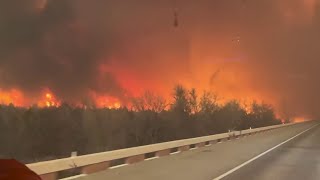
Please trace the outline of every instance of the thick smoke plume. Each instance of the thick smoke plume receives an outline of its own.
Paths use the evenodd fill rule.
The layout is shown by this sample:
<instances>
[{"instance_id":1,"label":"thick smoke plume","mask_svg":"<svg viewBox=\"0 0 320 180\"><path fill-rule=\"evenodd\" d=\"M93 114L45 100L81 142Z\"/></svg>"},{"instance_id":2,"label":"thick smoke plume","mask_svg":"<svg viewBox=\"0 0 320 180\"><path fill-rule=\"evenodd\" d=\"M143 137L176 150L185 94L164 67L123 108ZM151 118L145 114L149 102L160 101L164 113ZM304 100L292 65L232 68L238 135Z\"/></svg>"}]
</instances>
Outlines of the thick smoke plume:
<instances>
[{"instance_id":1,"label":"thick smoke plume","mask_svg":"<svg viewBox=\"0 0 320 180\"><path fill-rule=\"evenodd\" d=\"M319 41L320 15L319 2L315 0L234 0L230 1L220 0L168 0L156 1L140 0L136 1L96 0L10 0L0 2L0 86L2 90L19 89L31 97L35 97L44 89L48 88L60 98L67 101L75 101L94 94L100 94L116 97L124 101L129 97L149 89L168 96L174 84L182 84L188 87L195 87L201 90L210 89L227 98L257 99L273 104L282 116L294 116L319 117L317 105L320 100L319 70L320 60ZM178 27L174 26L174 13L177 13Z\"/></svg>"}]
</instances>

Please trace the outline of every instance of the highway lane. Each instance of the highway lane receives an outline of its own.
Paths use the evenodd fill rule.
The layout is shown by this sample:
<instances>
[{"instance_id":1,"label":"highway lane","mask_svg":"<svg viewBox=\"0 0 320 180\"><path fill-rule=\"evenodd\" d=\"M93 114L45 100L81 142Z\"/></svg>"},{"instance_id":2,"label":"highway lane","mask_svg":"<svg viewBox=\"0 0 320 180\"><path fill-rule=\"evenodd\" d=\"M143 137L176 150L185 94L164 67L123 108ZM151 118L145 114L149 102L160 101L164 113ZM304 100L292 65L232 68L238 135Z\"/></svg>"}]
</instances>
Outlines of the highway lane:
<instances>
[{"instance_id":1,"label":"highway lane","mask_svg":"<svg viewBox=\"0 0 320 180\"><path fill-rule=\"evenodd\" d=\"M241 168L222 179L225 180L237 180L241 179L254 180L298 180L316 180L320 179L320 126L318 126L281 146L247 165Z\"/></svg>"},{"instance_id":2,"label":"highway lane","mask_svg":"<svg viewBox=\"0 0 320 180\"><path fill-rule=\"evenodd\" d=\"M304 131L318 123L319 122L313 122L305 123L253 135L247 137L216 144L210 146L168 156L139 163L105 171L82 177L76 179L80 180L133 180L149 179L156 180L168 179L195 180L212 180L221 175L264 152L277 145ZM250 168L255 161L245 166L225 177L225 179L257 179L257 176L252 176L248 177L248 173L259 174L262 176L265 168L271 171L272 165L267 164L263 166L264 163L259 164L261 169L256 171L256 167ZM317 136L320 130L319 126L290 141L290 144L295 142L300 139L303 139L312 135ZM267 163L272 163L280 157L275 157L274 160L267 160ZM270 152L261 158L261 160L273 153ZM260 163L260 158L256 160L256 161ZM298 160L303 161L300 156ZM312 140L312 141L316 140L315 136ZM279 148L273 151L280 150L280 146ZM271 177L264 175L269 179ZM299 147L295 149L299 151ZM281 156L281 153L277 154ZM306 140L307 142L311 140Z\"/></svg>"}]
</instances>

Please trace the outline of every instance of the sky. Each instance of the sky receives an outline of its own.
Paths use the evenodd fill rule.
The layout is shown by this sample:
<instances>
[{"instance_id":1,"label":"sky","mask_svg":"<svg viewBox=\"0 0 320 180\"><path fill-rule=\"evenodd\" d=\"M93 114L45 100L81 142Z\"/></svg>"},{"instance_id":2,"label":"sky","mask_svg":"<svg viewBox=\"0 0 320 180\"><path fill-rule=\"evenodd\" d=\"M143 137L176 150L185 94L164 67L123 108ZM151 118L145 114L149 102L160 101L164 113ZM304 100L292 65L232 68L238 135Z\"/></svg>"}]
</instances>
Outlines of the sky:
<instances>
[{"instance_id":1,"label":"sky","mask_svg":"<svg viewBox=\"0 0 320 180\"><path fill-rule=\"evenodd\" d=\"M147 90L151 90L165 97L169 97L175 84L181 84L189 88L194 87L200 92L207 90L213 91L226 100L235 98L246 101L257 100L272 104L281 116L315 118L320 116L317 106L320 99L319 70L320 60L319 41L320 15L318 0L165 0L158 1L140 0L133 1L98 0L12 0L0 2L0 98L3 102L15 101L22 106L35 101L49 91L62 101L86 101L90 99L98 99L102 101L111 101L115 98L125 104L132 97L138 95ZM178 21L178 27L173 24Z\"/></svg>"}]
</instances>

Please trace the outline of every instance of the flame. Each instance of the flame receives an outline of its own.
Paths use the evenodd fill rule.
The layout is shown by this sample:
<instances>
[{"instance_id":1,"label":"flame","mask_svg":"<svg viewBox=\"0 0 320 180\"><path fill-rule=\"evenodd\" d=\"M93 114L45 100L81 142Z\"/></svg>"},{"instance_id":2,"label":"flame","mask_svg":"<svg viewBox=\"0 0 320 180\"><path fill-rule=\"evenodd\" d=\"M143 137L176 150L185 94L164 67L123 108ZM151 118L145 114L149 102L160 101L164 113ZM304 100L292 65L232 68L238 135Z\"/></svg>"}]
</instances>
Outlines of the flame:
<instances>
[{"instance_id":1,"label":"flame","mask_svg":"<svg viewBox=\"0 0 320 180\"><path fill-rule=\"evenodd\" d=\"M0 104L13 104L17 106L27 107L33 104L32 98L25 97L24 93L21 91L16 89L12 89L7 91L0 90ZM118 109L124 106L130 107L130 104L121 102L121 100L115 97L107 95L103 95L92 92L91 91L90 96L94 102L95 107L101 108ZM55 96L53 92L48 88L46 88L38 99L36 104L40 107L57 107L61 105L61 102L57 96ZM251 103L255 101L258 103L264 103L258 96L254 97L247 96L243 95L245 96L239 99L238 99L241 106L248 112L250 112L250 107ZM217 103L221 105L225 103L230 100L235 99L237 94L231 95L226 92L224 95L230 95L223 98L218 99ZM306 120L306 117L292 117L292 122L302 122ZM283 123L284 121L283 115L275 109L275 113L277 118L282 120ZM88 105L84 105L84 109L88 107ZM167 100L170 97L166 97ZM201 96L201 93L198 94Z\"/></svg>"},{"instance_id":2,"label":"flame","mask_svg":"<svg viewBox=\"0 0 320 180\"><path fill-rule=\"evenodd\" d=\"M100 94L98 94L94 92L90 92L89 95L93 101L94 105L100 108L118 109L120 108L122 104L120 100L117 98L112 96Z\"/></svg>"},{"instance_id":3,"label":"flame","mask_svg":"<svg viewBox=\"0 0 320 180\"><path fill-rule=\"evenodd\" d=\"M12 89L8 91L6 91L0 90L0 103L3 104L13 104L17 106L24 106L25 104L24 100L24 96L22 92L16 89Z\"/></svg>"},{"instance_id":4,"label":"flame","mask_svg":"<svg viewBox=\"0 0 320 180\"><path fill-rule=\"evenodd\" d=\"M292 119L292 122L302 122L306 121L306 118L304 117L296 117Z\"/></svg>"},{"instance_id":5,"label":"flame","mask_svg":"<svg viewBox=\"0 0 320 180\"><path fill-rule=\"evenodd\" d=\"M119 109L121 107L121 103L119 102L117 102L113 104L113 107L117 109Z\"/></svg>"},{"instance_id":6,"label":"flame","mask_svg":"<svg viewBox=\"0 0 320 180\"><path fill-rule=\"evenodd\" d=\"M11 104L21 107L27 107L32 105L35 104L40 107L57 107L61 105L61 101L54 95L52 91L49 90L49 88L46 88L38 98L36 97L33 98L29 97L30 98L26 97L22 91L15 89L10 90L6 91L0 89L0 104L8 105ZM118 109L122 106L122 102L117 98L111 96L105 95L99 95L95 93L91 93L91 96L94 102L93 103L99 108L103 108ZM76 102L75 104L81 104L80 102Z\"/></svg>"},{"instance_id":7,"label":"flame","mask_svg":"<svg viewBox=\"0 0 320 180\"><path fill-rule=\"evenodd\" d=\"M99 107L103 107L111 109L119 109L121 107L121 103L118 99L108 96L101 96L94 101L96 101L96 105Z\"/></svg>"},{"instance_id":8,"label":"flame","mask_svg":"<svg viewBox=\"0 0 320 180\"><path fill-rule=\"evenodd\" d=\"M47 92L46 97L47 99L51 100L52 98L52 94L48 93Z\"/></svg>"},{"instance_id":9,"label":"flame","mask_svg":"<svg viewBox=\"0 0 320 180\"><path fill-rule=\"evenodd\" d=\"M48 92L44 93L44 94L37 104L41 107L56 107L60 105L59 99L58 101L57 99L53 94L53 93L48 90L45 90Z\"/></svg>"}]
</instances>

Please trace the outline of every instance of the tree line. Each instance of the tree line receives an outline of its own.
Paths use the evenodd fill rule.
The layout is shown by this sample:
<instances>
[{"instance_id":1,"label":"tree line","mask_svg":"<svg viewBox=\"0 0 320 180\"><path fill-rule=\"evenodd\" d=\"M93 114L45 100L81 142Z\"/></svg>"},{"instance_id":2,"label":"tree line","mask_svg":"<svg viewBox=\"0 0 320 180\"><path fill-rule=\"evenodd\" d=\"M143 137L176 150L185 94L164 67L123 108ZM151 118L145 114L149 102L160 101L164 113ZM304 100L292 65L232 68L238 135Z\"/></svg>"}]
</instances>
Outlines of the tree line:
<instances>
[{"instance_id":1,"label":"tree line","mask_svg":"<svg viewBox=\"0 0 320 180\"><path fill-rule=\"evenodd\" d=\"M15 107L14 105L0 105L0 158L14 158L25 163L29 163L66 157L70 156L71 152L76 151L80 155L125 148L169 141L215 134L222 133L232 130L238 130L280 124L280 120L276 118L273 108L267 104L253 102L249 106L245 106L236 100L231 100L223 104L218 103L218 97L214 94L210 92L204 92L200 97L194 88L189 90L181 86L175 86L173 93L172 102L168 103L165 99L151 92L147 92L140 96L132 99L132 103L130 108L122 107L118 109L98 108L90 107L84 108L71 106L65 103L58 107L42 108L35 106L28 108Z\"/></svg>"}]
</instances>

